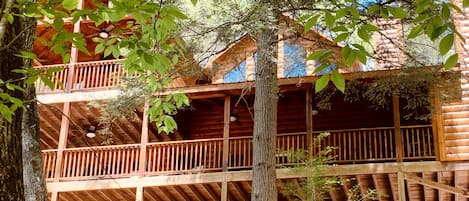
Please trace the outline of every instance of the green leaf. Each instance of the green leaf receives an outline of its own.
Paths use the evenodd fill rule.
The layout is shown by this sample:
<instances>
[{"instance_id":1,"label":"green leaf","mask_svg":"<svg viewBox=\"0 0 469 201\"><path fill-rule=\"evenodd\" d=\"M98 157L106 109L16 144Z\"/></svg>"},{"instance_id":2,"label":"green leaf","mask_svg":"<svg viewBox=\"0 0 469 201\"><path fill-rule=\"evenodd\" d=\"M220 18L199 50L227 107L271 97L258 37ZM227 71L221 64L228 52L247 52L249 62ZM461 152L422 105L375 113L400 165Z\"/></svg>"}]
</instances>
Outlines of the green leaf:
<instances>
[{"instance_id":1,"label":"green leaf","mask_svg":"<svg viewBox=\"0 0 469 201\"><path fill-rule=\"evenodd\" d=\"M16 56L27 59L37 59L37 57L35 53L27 51L20 51L19 54L15 54L15 56Z\"/></svg>"},{"instance_id":2,"label":"green leaf","mask_svg":"<svg viewBox=\"0 0 469 201\"><path fill-rule=\"evenodd\" d=\"M359 28L357 32L358 36L364 41L370 43L370 36L368 32L364 29L363 28Z\"/></svg>"},{"instance_id":3,"label":"green leaf","mask_svg":"<svg viewBox=\"0 0 469 201\"><path fill-rule=\"evenodd\" d=\"M9 83L6 83L6 88L13 91L17 90L20 91L24 92L24 89L17 85Z\"/></svg>"},{"instance_id":4,"label":"green leaf","mask_svg":"<svg viewBox=\"0 0 469 201\"><path fill-rule=\"evenodd\" d=\"M405 10L400 7L388 7L389 12L391 13L393 17L401 19L406 18L408 14L407 13Z\"/></svg>"},{"instance_id":5,"label":"green leaf","mask_svg":"<svg viewBox=\"0 0 469 201\"><path fill-rule=\"evenodd\" d=\"M11 109L7 107L7 106L2 103L0 103L0 113L4 119L5 118L8 122L11 122L12 120L13 111L9 110Z\"/></svg>"},{"instance_id":6,"label":"green leaf","mask_svg":"<svg viewBox=\"0 0 469 201\"><path fill-rule=\"evenodd\" d=\"M330 50L318 50L320 51L316 51L310 54L307 58L307 60L323 60L327 58L328 57L334 53Z\"/></svg>"},{"instance_id":7,"label":"green leaf","mask_svg":"<svg viewBox=\"0 0 469 201\"><path fill-rule=\"evenodd\" d=\"M325 15L325 22L327 26L331 28L332 27L333 27L335 21L335 17L330 13L328 11Z\"/></svg>"},{"instance_id":8,"label":"green leaf","mask_svg":"<svg viewBox=\"0 0 469 201\"><path fill-rule=\"evenodd\" d=\"M33 75L35 76L31 76L26 79L25 83L28 85L30 85L34 83L35 81L36 83L36 80L40 77L37 75Z\"/></svg>"},{"instance_id":9,"label":"green leaf","mask_svg":"<svg viewBox=\"0 0 469 201\"><path fill-rule=\"evenodd\" d=\"M342 74L337 71L338 70L333 70L332 73L332 81L333 83L336 87L338 89L343 93L345 92L345 80Z\"/></svg>"},{"instance_id":10,"label":"green leaf","mask_svg":"<svg viewBox=\"0 0 469 201\"><path fill-rule=\"evenodd\" d=\"M50 88L48 89L54 90L55 86L53 82L47 77L45 76L41 76L40 78L43 83L47 86Z\"/></svg>"},{"instance_id":11,"label":"green leaf","mask_svg":"<svg viewBox=\"0 0 469 201\"><path fill-rule=\"evenodd\" d=\"M68 10L72 10L76 8L77 8L79 1L80 0L63 0L62 4L64 8Z\"/></svg>"},{"instance_id":12,"label":"green leaf","mask_svg":"<svg viewBox=\"0 0 469 201\"><path fill-rule=\"evenodd\" d=\"M440 41L439 45L440 53L441 55L445 55L453 46L454 42L454 34L448 34Z\"/></svg>"},{"instance_id":13,"label":"green leaf","mask_svg":"<svg viewBox=\"0 0 469 201\"><path fill-rule=\"evenodd\" d=\"M99 53L103 52L105 48L105 44L103 43L98 44L95 48L95 53Z\"/></svg>"},{"instance_id":14,"label":"green leaf","mask_svg":"<svg viewBox=\"0 0 469 201\"><path fill-rule=\"evenodd\" d=\"M345 16L347 13L348 8L341 8L343 9L339 9L336 13L336 19L339 19Z\"/></svg>"},{"instance_id":15,"label":"green leaf","mask_svg":"<svg viewBox=\"0 0 469 201\"><path fill-rule=\"evenodd\" d=\"M453 55L449 57L446 61L444 65L444 68L448 70L449 69L455 66L458 62L458 54L453 54Z\"/></svg>"},{"instance_id":16,"label":"green leaf","mask_svg":"<svg viewBox=\"0 0 469 201\"><path fill-rule=\"evenodd\" d=\"M195 6L197 4L197 0L191 0L191 3Z\"/></svg>"},{"instance_id":17,"label":"green leaf","mask_svg":"<svg viewBox=\"0 0 469 201\"><path fill-rule=\"evenodd\" d=\"M13 15L9 14L7 16L7 21L11 24L13 24L14 20L14 19Z\"/></svg>"},{"instance_id":18,"label":"green leaf","mask_svg":"<svg viewBox=\"0 0 469 201\"><path fill-rule=\"evenodd\" d=\"M319 66L316 66L313 72L313 74L315 74L322 71L323 70L331 64L327 62L323 62L325 63L321 63Z\"/></svg>"},{"instance_id":19,"label":"green leaf","mask_svg":"<svg viewBox=\"0 0 469 201\"><path fill-rule=\"evenodd\" d=\"M144 60L147 64L152 65L153 65L153 60L154 62L152 55L148 54L144 54L144 56L143 54Z\"/></svg>"},{"instance_id":20,"label":"green leaf","mask_svg":"<svg viewBox=\"0 0 469 201\"><path fill-rule=\"evenodd\" d=\"M409 39L415 38L420 35L420 34L423 30L423 26L422 25L418 25L414 27L413 27L407 37Z\"/></svg>"},{"instance_id":21,"label":"green leaf","mask_svg":"<svg viewBox=\"0 0 469 201\"><path fill-rule=\"evenodd\" d=\"M443 4L442 6L441 15L444 20L449 20L451 16L451 12L449 7L448 4Z\"/></svg>"},{"instance_id":22,"label":"green leaf","mask_svg":"<svg viewBox=\"0 0 469 201\"><path fill-rule=\"evenodd\" d=\"M334 38L334 42L337 43L341 42L348 38L349 34L347 33L342 33L338 35Z\"/></svg>"},{"instance_id":23,"label":"green leaf","mask_svg":"<svg viewBox=\"0 0 469 201\"><path fill-rule=\"evenodd\" d=\"M322 90L328 85L329 81L329 75L325 74L327 75L322 75L317 81L316 79L315 86L315 90L316 92L320 92Z\"/></svg>"},{"instance_id":24,"label":"green leaf","mask_svg":"<svg viewBox=\"0 0 469 201\"><path fill-rule=\"evenodd\" d=\"M317 25L317 23L319 16L320 15L316 15L312 17L307 20L304 26L304 31L305 33L309 31L316 23Z\"/></svg>"},{"instance_id":25,"label":"green leaf","mask_svg":"<svg viewBox=\"0 0 469 201\"><path fill-rule=\"evenodd\" d=\"M463 0L463 6L464 8L469 7L469 0Z\"/></svg>"}]
</instances>

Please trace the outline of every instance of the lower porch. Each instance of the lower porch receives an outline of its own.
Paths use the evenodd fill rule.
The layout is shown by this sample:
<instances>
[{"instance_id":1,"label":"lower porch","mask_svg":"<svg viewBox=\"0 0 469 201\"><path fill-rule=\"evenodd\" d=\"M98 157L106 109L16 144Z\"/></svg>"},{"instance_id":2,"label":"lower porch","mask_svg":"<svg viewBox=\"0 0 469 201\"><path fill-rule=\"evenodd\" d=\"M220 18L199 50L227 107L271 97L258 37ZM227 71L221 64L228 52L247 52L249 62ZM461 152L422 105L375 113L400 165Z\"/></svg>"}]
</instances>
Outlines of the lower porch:
<instances>
[{"instance_id":1,"label":"lower porch","mask_svg":"<svg viewBox=\"0 0 469 201\"><path fill-rule=\"evenodd\" d=\"M96 179L119 178L126 178L136 176L171 175L213 172L230 171L248 170L252 168L252 155L253 151L252 142L252 137L246 136L242 137L231 137L225 140L221 138L194 140L184 140L164 142L158 142L143 144L131 144L93 147L67 148L62 151L62 159L57 161L58 150L43 150L45 177L50 180L62 181ZM331 133L321 141L321 146L330 146L334 148L331 154L330 164L343 164L389 162L398 160L398 152L402 152L403 161L412 161L435 160L435 147L431 125L402 126L399 132L402 136L403 142L402 151L396 145L396 129L392 127L366 128L357 129L318 131L314 135L324 132ZM308 150L309 144L306 131L296 133L286 133L277 135L277 142L276 161L279 168L287 167L296 163L293 151ZM319 149L313 149L313 155ZM222 155L227 155L226 160ZM62 164L56 164L60 160Z\"/></svg>"},{"instance_id":2,"label":"lower porch","mask_svg":"<svg viewBox=\"0 0 469 201\"><path fill-rule=\"evenodd\" d=\"M366 196L368 188L377 192L377 197L379 201L396 200L423 200L427 201L437 200L441 201L464 200L468 199L467 190L469 186L469 163L465 162L451 163L429 161L427 162L420 162L361 164L334 166L328 167L324 176L336 176L346 181L343 185L335 185L326 195L326 200L338 201L343 200L353 191L359 196ZM48 182L47 186L51 197L55 196L56 200L66 201L105 200L159 200L170 201L174 200L189 201L221 200L242 201L250 200L252 173L251 169L242 171L218 172L176 175L135 177L126 178L76 181ZM306 176L304 173L294 171L288 168L279 168L277 174L279 189L279 201L289 201L294 199L281 194L283 184L289 181L299 185L300 178Z\"/></svg>"}]
</instances>

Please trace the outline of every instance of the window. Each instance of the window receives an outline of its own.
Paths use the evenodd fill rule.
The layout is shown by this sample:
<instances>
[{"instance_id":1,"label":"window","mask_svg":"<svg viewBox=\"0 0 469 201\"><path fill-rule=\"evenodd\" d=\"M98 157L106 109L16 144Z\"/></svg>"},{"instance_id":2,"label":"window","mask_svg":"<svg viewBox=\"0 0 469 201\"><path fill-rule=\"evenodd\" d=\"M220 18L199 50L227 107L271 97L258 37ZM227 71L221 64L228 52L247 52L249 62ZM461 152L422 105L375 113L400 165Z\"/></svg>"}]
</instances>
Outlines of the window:
<instances>
[{"instance_id":1,"label":"window","mask_svg":"<svg viewBox=\"0 0 469 201\"><path fill-rule=\"evenodd\" d=\"M306 74L306 52L303 47L297 44L294 44L289 42L285 42L284 45L284 77L296 77L305 76Z\"/></svg>"},{"instance_id":2,"label":"window","mask_svg":"<svg viewBox=\"0 0 469 201\"><path fill-rule=\"evenodd\" d=\"M247 80L245 79L246 73L246 61L243 61L243 62L233 69L226 74L223 79L224 81L224 83L230 83L243 82Z\"/></svg>"}]
</instances>

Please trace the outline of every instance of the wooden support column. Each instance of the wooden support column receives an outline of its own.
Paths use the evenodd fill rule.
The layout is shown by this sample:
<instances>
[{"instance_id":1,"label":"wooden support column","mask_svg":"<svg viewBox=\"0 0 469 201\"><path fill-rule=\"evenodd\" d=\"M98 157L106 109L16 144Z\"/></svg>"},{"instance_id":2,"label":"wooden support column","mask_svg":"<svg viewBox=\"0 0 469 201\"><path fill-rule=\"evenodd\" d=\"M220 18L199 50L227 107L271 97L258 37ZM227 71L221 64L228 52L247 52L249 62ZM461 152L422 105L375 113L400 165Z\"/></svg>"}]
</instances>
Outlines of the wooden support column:
<instances>
[{"instance_id":1,"label":"wooden support column","mask_svg":"<svg viewBox=\"0 0 469 201\"><path fill-rule=\"evenodd\" d=\"M69 69L67 81L65 84L65 92L71 92L71 90L74 86L75 81L74 80L75 69L75 65L78 61L78 49L73 45L71 46L70 55L70 60L68 66L68 71ZM80 19L74 24L73 31L74 33L78 33L82 32L80 27L82 19ZM78 2L77 9L81 10L82 9L83 9L84 4L83 0L79 0Z\"/></svg>"},{"instance_id":2,"label":"wooden support column","mask_svg":"<svg viewBox=\"0 0 469 201\"><path fill-rule=\"evenodd\" d=\"M230 122L231 102L231 97L229 96L225 96L224 107L224 120L223 141L223 151L222 160L223 164L222 169L224 172L228 171L229 150L229 140ZM221 184L221 200L223 201L227 201L228 199L228 183L225 176Z\"/></svg>"},{"instance_id":3,"label":"wooden support column","mask_svg":"<svg viewBox=\"0 0 469 201\"><path fill-rule=\"evenodd\" d=\"M144 199L143 192L144 190L142 186L138 186L140 187L137 187L136 192L136 201L143 201Z\"/></svg>"},{"instance_id":4,"label":"wooden support column","mask_svg":"<svg viewBox=\"0 0 469 201\"><path fill-rule=\"evenodd\" d=\"M60 176L61 178L63 159L63 152L66 147L67 141L68 136L69 126L70 123L68 118L70 117L70 102L65 102L64 104L63 113L61 121L61 125L59 137L59 142L57 151L57 155L55 167L54 177L54 181L59 181Z\"/></svg>"},{"instance_id":5,"label":"wooden support column","mask_svg":"<svg viewBox=\"0 0 469 201\"><path fill-rule=\"evenodd\" d=\"M397 163L398 162L402 162L403 160L403 151L404 147L403 144L403 140L400 123L400 116L399 99L399 95L397 91L394 91L392 96L393 110L393 115L395 132L396 152Z\"/></svg>"},{"instance_id":6,"label":"wooden support column","mask_svg":"<svg viewBox=\"0 0 469 201\"><path fill-rule=\"evenodd\" d=\"M313 108L312 103L313 105L313 95L312 90L309 86L306 90L306 136L306 143L307 141L306 147L307 145L309 155L312 155L313 153L313 148L312 144L313 138L313 111L312 113Z\"/></svg>"},{"instance_id":7,"label":"wooden support column","mask_svg":"<svg viewBox=\"0 0 469 201\"><path fill-rule=\"evenodd\" d=\"M138 176L143 177L146 171L146 148L148 141L148 129L149 123L148 119L147 112L149 108L149 103L147 102L145 102L144 109L144 111L142 119L142 126L141 137L140 150L139 165Z\"/></svg>"},{"instance_id":8,"label":"wooden support column","mask_svg":"<svg viewBox=\"0 0 469 201\"><path fill-rule=\"evenodd\" d=\"M224 107L224 121L223 140L223 146L222 165L222 170L224 171L228 171L229 148L229 141L230 121L230 117L231 101L231 97L229 96L225 96Z\"/></svg>"},{"instance_id":9,"label":"wooden support column","mask_svg":"<svg viewBox=\"0 0 469 201\"><path fill-rule=\"evenodd\" d=\"M226 179L222 182L221 191L221 201L228 201L228 181L227 183Z\"/></svg>"},{"instance_id":10,"label":"wooden support column","mask_svg":"<svg viewBox=\"0 0 469 201\"><path fill-rule=\"evenodd\" d=\"M57 191L53 191L55 192L52 192L51 199L51 201L58 201L59 199L58 200L59 193Z\"/></svg>"},{"instance_id":11,"label":"wooden support column","mask_svg":"<svg viewBox=\"0 0 469 201\"><path fill-rule=\"evenodd\" d=\"M430 96L431 98L432 118L432 126L434 145L436 160L439 161L445 161L446 159L446 151L444 141L443 125L442 110L442 106L440 98L440 92L437 86L433 86L431 92Z\"/></svg>"},{"instance_id":12,"label":"wooden support column","mask_svg":"<svg viewBox=\"0 0 469 201\"><path fill-rule=\"evenodd\" d=\"M400 170L397 174L397 178L398 194L398 200L401 201L406 201L406 197L405 180L405 176L403 172L401 171Z\"/></svg>"}]
</instances>

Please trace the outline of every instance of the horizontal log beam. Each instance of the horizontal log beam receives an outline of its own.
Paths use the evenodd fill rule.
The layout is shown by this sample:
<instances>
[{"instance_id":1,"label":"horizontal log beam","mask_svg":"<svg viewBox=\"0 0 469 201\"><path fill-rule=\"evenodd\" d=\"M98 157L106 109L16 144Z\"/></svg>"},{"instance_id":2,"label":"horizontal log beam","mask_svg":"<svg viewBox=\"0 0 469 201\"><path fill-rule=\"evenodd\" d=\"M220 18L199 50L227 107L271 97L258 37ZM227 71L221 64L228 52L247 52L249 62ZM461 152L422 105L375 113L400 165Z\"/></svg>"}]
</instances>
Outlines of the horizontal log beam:
<instances>
[{"instance_id":1,"label":"horizontal log beam","mask_svg":"<svg viewBox=\"0 0 469 201\"><path fill-rule=\"evenodd\" d=\"M244 171L221 172L209 173L204 173L180 175L138 177L115 179L87 180L82 181L50 182L46 185L49 192L60 192L77 191L94 190L111 189L144 187L174 185L184 185L210 183L218 183L226 180L227 182L244 181L248 181L252 180L252 170ZM390 163L368 164L344 165L328 167L324 176L341 176L367 174L375 174L396 173L400 171L407 173L416 172L422 172L423 169L426 172L453 171L462 170L469 170L469 162L448 163L438 162L407 162L403 163ZM286 168L277 170L277 179L284 179L304 177L307 175L302 172L295 171L291 169Z\"/></svg>"}]
</instances>

